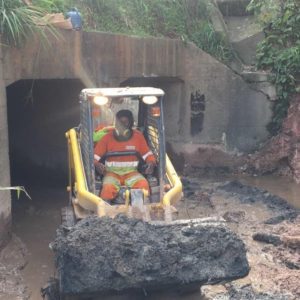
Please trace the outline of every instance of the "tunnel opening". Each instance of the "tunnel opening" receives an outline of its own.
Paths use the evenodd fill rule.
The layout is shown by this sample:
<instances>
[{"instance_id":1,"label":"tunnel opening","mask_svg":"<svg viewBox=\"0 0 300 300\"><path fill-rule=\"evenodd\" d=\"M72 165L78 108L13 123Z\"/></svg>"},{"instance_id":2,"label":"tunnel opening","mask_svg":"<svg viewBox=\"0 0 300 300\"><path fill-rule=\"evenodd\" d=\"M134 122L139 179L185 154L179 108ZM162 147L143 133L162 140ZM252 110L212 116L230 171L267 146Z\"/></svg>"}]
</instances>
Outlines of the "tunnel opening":
<instances>
[{"instance_id":1,"label":"tunnel opening","mask_svg":"<svg viewBox=\"0 0 300 300\"><path fill-rule=\"evenodd\" d=\"M80 80L20 80L8 86L6 90L7 94L8 127L9 133L9 149L11 176L11 181L12 185L43 185L47 186L58 185L64 185L67 181L67 144L65 138L65 132L69 129L79 124L79 102L78 97L80 90L84 87Z\"/></svg>"}]
</instances>

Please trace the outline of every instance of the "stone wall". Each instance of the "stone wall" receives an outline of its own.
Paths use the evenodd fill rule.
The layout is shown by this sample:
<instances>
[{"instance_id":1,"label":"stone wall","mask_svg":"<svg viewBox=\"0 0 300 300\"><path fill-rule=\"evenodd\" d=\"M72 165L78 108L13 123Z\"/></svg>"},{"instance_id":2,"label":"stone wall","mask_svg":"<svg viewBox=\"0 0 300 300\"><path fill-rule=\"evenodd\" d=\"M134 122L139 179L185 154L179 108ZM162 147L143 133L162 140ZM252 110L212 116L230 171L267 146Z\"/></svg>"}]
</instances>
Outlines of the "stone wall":
<instances>
[{"instance_id":1,"label":"stone wall","mask_svg":"<svg viewBox=\"0 0 300 300\"><path fill-rule=\"evenodd\" d=\"M0 46L0 171L0 234L0 249L2 248L8 239L10 234L11 216L11 212L10 191L2 191L1 187L10 187L10 173L9 166L8 145L7 122L6 104L6 100L5 85L2 76L3 65L1 43Z\"/></svg>"}]
</instances>

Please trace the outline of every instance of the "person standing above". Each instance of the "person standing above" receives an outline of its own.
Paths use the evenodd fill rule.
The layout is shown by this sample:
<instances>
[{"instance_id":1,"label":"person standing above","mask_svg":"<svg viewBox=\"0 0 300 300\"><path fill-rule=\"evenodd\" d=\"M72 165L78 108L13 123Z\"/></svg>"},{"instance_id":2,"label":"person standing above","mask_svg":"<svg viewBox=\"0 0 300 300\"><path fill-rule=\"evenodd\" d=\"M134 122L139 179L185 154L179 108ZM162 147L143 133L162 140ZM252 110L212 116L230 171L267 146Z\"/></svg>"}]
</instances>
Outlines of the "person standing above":
<instances>
[{"instance_id":1,"label":"person standing above","mask_svg":"<svg viewBox=\"0 0 300 300\"><path fill-rule=\"evenodd\" d=\"M94 164L97 172L104 175L102 189L100 193L100 196L103 200L110 201L117 197L121 185L136 189L146 189L149 193L149 186L147 181L143 175L137 171L139 162L139 158L134 155L116 156L111 156L106 159L105 164L101 163L101 157L110 152L129 152L136 151L142 158L146 164L145 174L149 175L153 173L156 162L153 154L149 148L143 134L137 130L133 129L134 119L131 111L127 110L120 110L116 115L116 122L115 129L107 133L96 145L94 151Z\"/></svg>"},{"instance_id":2,"label":"person standing above","mask_svg":"<svg viewBox=\"0 0 300 300\"><path fill-rule=\"evenodd\" d=\"M65 15L71 20L72 26L74 30L79 31L82 29L82 19L81 15L77 9L78 8L71 8L69 12Z\"/></svg>"}]
</instances>

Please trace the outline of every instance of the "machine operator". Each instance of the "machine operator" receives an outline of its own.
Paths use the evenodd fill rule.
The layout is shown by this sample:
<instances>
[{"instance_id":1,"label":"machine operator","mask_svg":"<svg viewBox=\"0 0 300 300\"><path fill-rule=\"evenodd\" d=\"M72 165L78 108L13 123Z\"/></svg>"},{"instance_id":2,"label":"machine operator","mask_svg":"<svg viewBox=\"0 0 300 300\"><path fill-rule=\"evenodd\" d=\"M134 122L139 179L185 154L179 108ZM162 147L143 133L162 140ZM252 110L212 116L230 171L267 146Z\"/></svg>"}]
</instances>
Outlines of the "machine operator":
<instances>
[{"instance_id":1,"label":"machine operator","mask_svg":"<svg viewBox=\"0 0 300 300\"><path fill-rule=\"evenodd\" d=\"M153 173L156 163L155 158L148 145L143 135L140 131L133 129L134 122L133 113L129 110L120 110L116 115L116 122L114 130L109 131L96 145L94 149L94 163L97 173L104 175L102 189L100 193L101 198L106 201L113 201L117 196L121 185L136 189L146 189L149 193L149 186L147 181L143 175L139 173L137 169L139 162L139 158L134 155L120 156L115 156L107 157L104 165L101 161L101 157L110 152L122 152L135 151L140 154L140 155L146 164L145 174L149 175Z\"/></svg>"}]
</instances>

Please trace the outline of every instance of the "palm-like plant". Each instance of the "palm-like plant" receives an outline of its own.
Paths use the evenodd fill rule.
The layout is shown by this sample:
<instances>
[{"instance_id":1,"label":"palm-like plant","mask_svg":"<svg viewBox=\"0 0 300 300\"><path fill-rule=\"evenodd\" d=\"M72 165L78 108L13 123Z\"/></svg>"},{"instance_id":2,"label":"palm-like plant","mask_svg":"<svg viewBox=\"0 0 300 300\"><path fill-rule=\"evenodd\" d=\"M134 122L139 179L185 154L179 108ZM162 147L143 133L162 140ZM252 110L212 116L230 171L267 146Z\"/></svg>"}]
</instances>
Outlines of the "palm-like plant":
<instances>
[{"instance_id":1,"label":"palm-like plant","mask_svg":"<svg viewBox=\"0 0 300 300\"><path fill-rule=\"evenodd\" d=\"M0 0L0 34L2 37L2 42L8 45L16 46L20 45L23 41L31 35L37 33L41 35L42 37L46 37L45 28L47 28L51 33L55 35L56 31L48 24L44 24L47 26L39 26L37 25L43 16L45 16L47 12L46 10L38 6L30 5L21 0Z\"/></svg>"}]
</instances>

